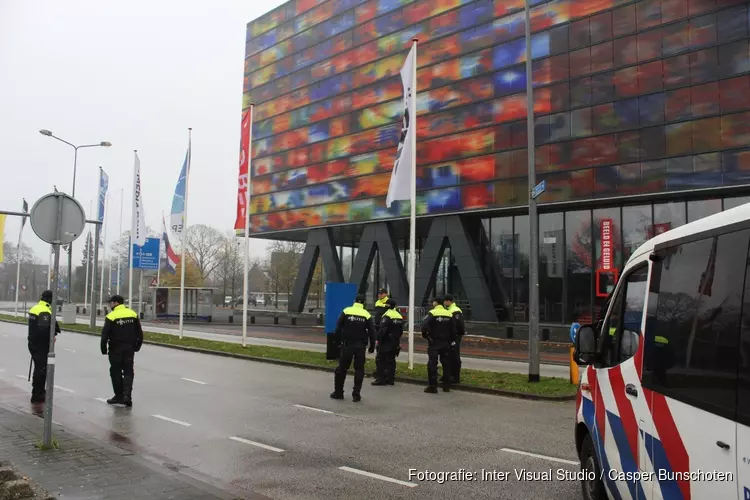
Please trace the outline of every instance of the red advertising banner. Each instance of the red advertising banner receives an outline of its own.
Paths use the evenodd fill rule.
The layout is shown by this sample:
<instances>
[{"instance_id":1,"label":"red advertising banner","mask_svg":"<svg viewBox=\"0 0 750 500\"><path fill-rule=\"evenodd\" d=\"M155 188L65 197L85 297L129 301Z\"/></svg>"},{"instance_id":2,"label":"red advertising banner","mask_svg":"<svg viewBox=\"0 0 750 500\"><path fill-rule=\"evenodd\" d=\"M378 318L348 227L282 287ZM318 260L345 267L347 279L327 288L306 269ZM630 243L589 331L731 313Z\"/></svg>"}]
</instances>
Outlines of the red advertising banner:
<instances>
[{"instance_id":1,"label":"red advertising banner","mask_svg":"<svg viewBox=\"0 0 750 500\"><path fill-rule=\"evenodd\" d=\"M601 261L600 270L609 271L613 269L613 248L612 239L613 223L612 219L602 219L600 223Z\"/></svg>"},{"instance_id":2,"label":"red advertising banner","mask_svg":"<svg viewBox=\"0 0 750 500\"><path fill-rule=\"evenodd\" d=\"M244 230L245 226L245 210L247 191L249 184L249 173L248 169L250 153L250 137L252 125L252 107L243 116L241 124L241 146L239 166L238 185L237 210L236 221L234 227L235 230Z\"/></svg>"}]
</instances>

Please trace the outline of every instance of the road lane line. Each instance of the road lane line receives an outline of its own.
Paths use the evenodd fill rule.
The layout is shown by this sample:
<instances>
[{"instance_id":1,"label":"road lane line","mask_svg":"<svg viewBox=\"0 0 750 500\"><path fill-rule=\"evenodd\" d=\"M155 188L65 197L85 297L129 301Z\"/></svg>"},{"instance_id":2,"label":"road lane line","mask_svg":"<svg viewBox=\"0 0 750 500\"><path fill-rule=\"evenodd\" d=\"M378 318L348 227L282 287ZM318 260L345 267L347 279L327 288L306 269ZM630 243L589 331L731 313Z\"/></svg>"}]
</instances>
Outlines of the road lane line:
<instances>
[{"instance_id":1,"label":"road lane line","mask_svg":"<svg viewBox=\"0 0 750 500\"><path fill-rule=\"evenodd\" d=\"M65 348L64 349L64 350L72 353L76 353L76 351L71 349Z\"/></svg>"},{"instance_id":2,"label":"road lane line","mask_svg":"<svg viewBox=\"0 0 750 500\"><path fill-rule=\"evenodd\" d=\"M16 377L24 380L28 381L28 376L24 375L18 375L17 373Z\"/></svg>"},{"instance_id":3,"label":"road lane line","mask_svg":"<svg viewBox=\"0 0 750 500\"><path fill-rule=\"evenodd\" d=\"M107 400L103 398L95 398L95 400L105 403L107 403Z\"/></svg>"},{"instance_id":4,"label":"road lane line","mask_svg":"<svg viewBox=\"0 0 750 500\"><path fill-rule=\"evenodd\" d=\"M279 453L284 452L284 450L260 443L242 438L233 436L229 438L229 439L246 444L258 447Z\"/></svg>"},{"instance_id":5,"label":"road lane line","mask_svg":"<svg viewBox=\"0 0 750 500\"><path fill-rule=\"evenodd\" d=\"M202 385L206 385L206 383L201 381L196 380L187 378L182 378L182 380Z\"/></svg>"},{"instance_id":6,"label":"road lane line","mask_svg":"<svg viewBox=\"0 0 750 500\"><path fill-rule=\"evenodd\" d=\"M381 480L409 487L415 487L419 485L414 483L399 480L385 476L380 475L365 471L344 466L338 468L342 470L372 478Z\"/></svg>"},{"instance_id":7,"label":"road lane line","mask_svg":"<svg viewBox=\"0 0 750 500\"><path fill-rule=\"evenodd\" d=\"M329 411L308 406L297 404L293 405L298 408L306 409L323 413L330 414L334 414L334 412Z\"/></svg>"},{"instance_id":8,"label":"road lane line","mask_svg":"<svg viewBox=\"0 0 750 500\"><path fill-rule=\"evenodd\" d=\"M502 448L501 451L533 457L551 461L573 465L579 465L579 462L549 456L518 450L506 448Z\"/></svg>"},{"instance_id":9,"label":"road lane line","mask_svg":"<svg viewBox=\"0 0 750 500\"><path fill-rule=\"evenodd\" d=\"M187 427L191 426L191 424L174 419L160 415L158 415L154 414L153 417L166 421L180 425Z\"/></svg>"},{"instance_id":10,"label":"road lane line","mask_svg":"<svg viewBox=\"0 0 750 500\"><path fill-rule=\"evenodd\" d=\"M56 385L54 385L54 388L67 392L71 393L75 393L75 391L71 389Z\"/></svg>"}]
</instances>

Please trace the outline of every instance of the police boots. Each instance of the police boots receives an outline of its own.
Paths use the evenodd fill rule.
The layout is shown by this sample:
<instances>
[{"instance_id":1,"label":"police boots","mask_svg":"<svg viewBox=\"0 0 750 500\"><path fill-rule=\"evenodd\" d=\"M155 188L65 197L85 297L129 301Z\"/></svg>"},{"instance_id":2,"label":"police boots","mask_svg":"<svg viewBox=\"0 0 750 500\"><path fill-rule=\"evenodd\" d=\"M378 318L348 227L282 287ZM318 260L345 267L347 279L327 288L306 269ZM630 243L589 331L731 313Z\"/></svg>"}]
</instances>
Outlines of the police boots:
<instances>
[{"instance_id":1,"label":"police boots","mask_svg":"<svg viewBox=\"0 0 750 500\"><path fill-rule=\"evenodd\" d=\"M128 407L132 407L132 397L133 377L124 377L123 382L123 404Z\"/></svg>"},{"instance_id":2,"label":"police boots","mask_svg":"<svg viewBox=\"0 0 750 500\"><path fill-rule=\"evenodd\" d=\"M335 377L334 381L335 383L335 387L334 392L329 395L333 399L344 399L343 391L343 387L345 379L345 373L343 374L335 373Z\"/></svg>"}]
</instances>

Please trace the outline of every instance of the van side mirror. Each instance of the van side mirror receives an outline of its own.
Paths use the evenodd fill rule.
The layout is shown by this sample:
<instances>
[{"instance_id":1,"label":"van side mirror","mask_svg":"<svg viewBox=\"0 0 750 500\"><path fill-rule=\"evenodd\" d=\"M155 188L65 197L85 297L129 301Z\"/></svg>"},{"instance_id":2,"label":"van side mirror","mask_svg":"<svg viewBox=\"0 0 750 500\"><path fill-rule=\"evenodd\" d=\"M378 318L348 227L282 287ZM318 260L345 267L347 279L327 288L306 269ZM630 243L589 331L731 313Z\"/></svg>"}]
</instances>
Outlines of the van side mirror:
<instances>
[{"instance_id":1,"label":"van side mirror","mask_svg":"<svg viewBox=\"0 0 750 500\"><path fill-rule=\"evenodd\" d=\"M583 366L590 365L595 362L597 353L597 344L596 333L594 329L591 325L583 325L578 331L575 340L575 344L574 359L577 364Z\"/></svg>"}]
</instances>

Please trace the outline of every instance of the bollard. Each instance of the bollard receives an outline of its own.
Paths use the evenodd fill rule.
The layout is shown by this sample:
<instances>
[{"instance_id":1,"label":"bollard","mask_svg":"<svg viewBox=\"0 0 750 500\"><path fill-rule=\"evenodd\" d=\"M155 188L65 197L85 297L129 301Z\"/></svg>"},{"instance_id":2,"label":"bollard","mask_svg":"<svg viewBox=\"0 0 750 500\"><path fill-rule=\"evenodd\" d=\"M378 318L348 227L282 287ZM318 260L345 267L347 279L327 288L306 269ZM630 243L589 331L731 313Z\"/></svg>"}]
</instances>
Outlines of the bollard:
<instances>
[{"instance_id":1,"label":"bollard","mask_svg":"<svg viewBox=\"0 0 750 500\"><path fill-rule=\"evenodd\" d=\"M254 315L251 315L250 318L250 322L251 324L255 324L256 320L256 319Z\"/></svg>"},{"instance_id":2,"label":"bollard","mask_svg":"<svg viewBox=\"0 0 750 500\"><path fill-rule=\"evenodd\" d=\"M322 314L318 314L316 318L316 322L317 326L322 326L323 324L323 316Z\"/></svg>"},{"instance_id":3,"label":"bollard","mask_svg":"<svg viewBox=\"0 0 750 500\"><path fill-rule=\"evenodd\" d=\"M97 316L101 315L101 309L97 308Z\"/></svg>"},{"instance_id":4,"label":"bollard","mask_svg":"<svg viewBox=\"0 0 750 500\"><path fill-rule=\"evenodd\" d=\"M232 324L233 322L233 317L235 316L231 315L229 317L229 323Z\"/></svg>"},{"instance_id":5,"label":"bollard","mask_svg":"<svg viewBox=\"0 0 750 500\"><path fill-rule=\"evenodd\" d=\"M76 314L78 315L80 312L80 307L78 306L76 306Z\"/></svg>"},{"instance_id":6,"label":"bollard","mask_svg":"<svg viewBox=\"0 0 750 500\"><path fill-rule=\"evenodd\" d=\"M575 347L573 344L570 348L570 383L574 385L578 385L580 378L579 372L579 368L577 364L574 359L574 355Z\"/></svg>"},{"instance_id":7,"label":"bollard","mask_svg":"<svg viewBox=\"0 0 750 500\"><path fill-rule=\"evenodd\" d=\"M297 318L294 316L292 316L291 319L291 324L292 326L296 326L297 320L296 322Z\"/></svg>"},{"instance_id":8,"label":"bollard","mask_svg":"<svg viewBox=\"0 0 750 500\"><path fill-rule=\"evenodd\" d=\"M507 326L506 329L506 336L508 339L512 339L514 334L514 330L512 326Z\"/></svg>"},{"instance_id":9,"label":"bollard","mask_svg":"<svg viewBox=\"0 0 750 500\"><path fill-rule=\"evenodd\" d=\"M140 320L143 320L144 318L144 312L140 312L139 314Z\"/></svg>"},{"instance_id":10,"label":"bollard","mask_svg":"<svg viewBox=\"0 0 750 500\"><path fill-rule=\"evenodd\" d=\"M274 316L274 324L277 325L279 324L279 318L278 316Z\"/></svg>"},{"instance_id":11,"label":"bollard","mask_svg":"<svg viewBox=\"0 0 750 500\"><path fill-rule=\"evenodd\" d=\"M545 341L549 341L550 336L550 332L549 328L544 328L542 331L542 340Z\"/></svg>"}]
</instances>

